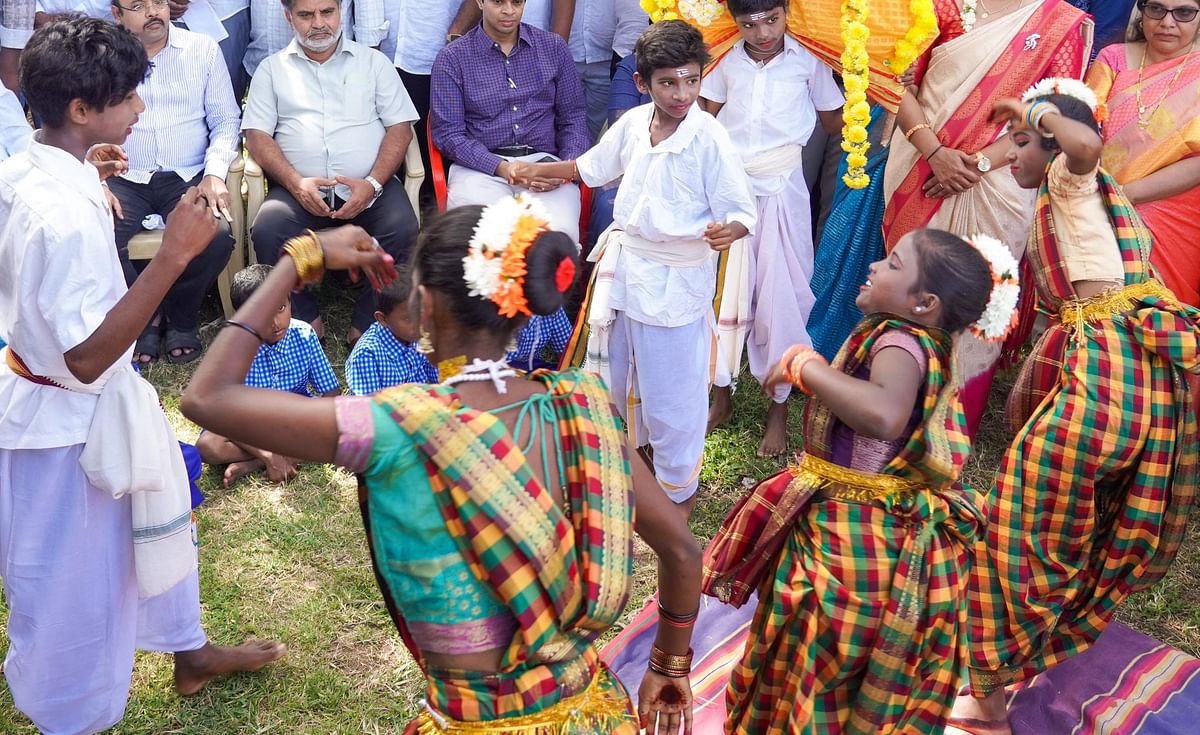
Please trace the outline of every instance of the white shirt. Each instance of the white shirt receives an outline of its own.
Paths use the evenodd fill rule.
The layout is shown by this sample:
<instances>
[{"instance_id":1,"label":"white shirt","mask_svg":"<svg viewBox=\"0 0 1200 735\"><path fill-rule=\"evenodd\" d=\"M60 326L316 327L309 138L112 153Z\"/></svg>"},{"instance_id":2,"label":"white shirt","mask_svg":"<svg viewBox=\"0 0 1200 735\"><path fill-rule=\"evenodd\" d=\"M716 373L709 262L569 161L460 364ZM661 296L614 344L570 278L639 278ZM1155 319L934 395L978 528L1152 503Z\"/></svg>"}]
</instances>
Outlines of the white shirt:
<instances>
[{"instance_id":1,"label":"white shirt","mask_svg":"<svg viewBox=\"0 0 1200 735\"><path fill-rule=\"evenodd\" d=\"M417 112L390 61L380 52L352 41L342 40L338 51L323 64L308 58L296 42L264 61L250 83L242 130L258 130L273 136L289 163L303 176L364 178L371 172L387 127L418 120ZM337 193L344 201L350 198L349 188L338 184Z\"/></svg>"},{"instance_id":2,"label":"white shirt","mask_svg":"<svg viewBox=\"0 0 1200 735\"><path fill-rule=\"evenodd\" d=\"M699 240L711 222L738 222L752 231L756 223L757 207L741 162L726 130L712 117L694 105L672 135L652 148L649 128L654 106L651 102L625 113L577 163L581 179L594 189L623 175L614 204L613 217L617 228L650 241ZM677 267L656 263L624 251L618 261L612 294L613 308L626 311L637 321L664 326L681 326L710 310L716 275L711 260L701 267Z\"/></svg>"},{"instance_id":3,"label":"white shirt","mask_svg":"<svg viewBox=\"0 0 1200 735\"><path fill-rule=\"evenodd\" d=\"M95 168L59 148L43 145L33 138L29 150L0 163L0 231L0 336L22 357L32 373L75 385L63 355L86 340L98 327L127 289L116 253L112 219ZM32 449L70 446L85 443L98 397L50 386L37 385L13 374L0 359L0 449ZM132 344L109 370L119 369L132 358Z\"/></svg>"},{"instance_id":4,"label":"white shirt","mask_svg":"<svg viewBox=\"0 0 1200 735\"><path fill-rule=\"evenodd\" d=\"M250 0L250 38L243 62L246 72L253 76L264 59L284 49L294 38L294 32L287 20L280 0ZM341 4L341 29L345 39L356 40L370 47L378 46L387 35L387 23L383 0L343 0Z\"/></svg>"},{"instance_id":5,"label":"white shirt","mask_svg":"<svg viewBox=\"0 0 1200 735\"><path fill-rule=\"evenodd\" d=\"M520 21L546 31L552 32L553 0L526 0L523 13ZM576 0L576 5L580 4L581 0Z\"/></svg>"},{"instance_id":6,"label":"white shirt","mask_svg":"<svg viewBox=\"0 0 1200 735\"><path fill-rule=\"evenodd\" d=\"M613 54L619 44L625 50L622 57L630 53L637 38L647 26L647 15L640 5L639 0L576 0L568 47L576 63L610 62ZM622 38L617 38L619 32Z\"/></svg>"},{"instance_id":7,"label":"white shirt","mask_svg":"<svg viewBox=\"0 0 1200 735\"><path fill-rule=\"evenodd\" d=\"M130 170L122 177L137 183L148 183L155 171L174 171L186 182L201 172L224 180L237 153L240 140L239 106L233 95L228 71L217 43L205 35L169 25L167 43L151 60L153 66L150 75L138 85L138 92L146 106L124 147L129 156Z\"/></svg>"},{"instance_id":8,"label":"white shirt","mask_svg":"<svg viewBox=\"0 0 1200 735\"><path fill-rule=\"evenodd\" d=\"M113 21L111 0L37 0L35 4L35 12L42 12L50 14L77 13L88 16Z\"/></svg>"},{"instance_id":9,"label":"white shirt","mask_svg":"<svg viewBox=\"0 0 1200 735\"><path fill-rule=\"evenodd\" d=\"M459 0L390 0L386 5L388 35L380 45L380 51L393 60L394 66L412 74L430 75L434 59L445 43L445 37L461 5Z\"/></svg>"},{"instance_id":10,"label":"white shirt","mask_svg":"<svg viewBox=\"0 0 1200 735\"><path fill-rule=\"evenodd\" d=\"M245 9L250 7L250 0L208 0L218 18L224 20Z\"/></svg>"},{"instance_id":11,"label":"white shirt","mask_svg":"<svg viewBox=\"0 0 1200 735\"><path fill-rule=\"evenodd\" d=\"M784 35L784 51L763 65L746 54L744 42L740 39L703 81L702 97L724 105L716 116L735 142L743 160L749 160L761 152L787 144L805 145L818 122L817 111L836 110L844 104L844 98L833 78L832 71L791 37ZM787 176L777 176L768 181L754 181L755 194L766 195L781 191Z\"/></svg>"},{"instance_id":12,"label":"white shirt","mask_svg":"<svg viewBox=\"0 0 1200 735\"><path fill-rule=\"evenodd\" d=\"M34 18L35 4L33 0L3 0L0 4L0 46L7 48L23 49L33 32L32 27Z\"/></svg>"},{"instance_id":13,"label":"white shirt","mask_svg":"<svg viewBox=\"0 0 1200 735\"><path fill-rule=\"evenodd\" d=\"M649 20L646 11L641 7L640 0L615 0L616 24L612 45L612 49L621 59L632 54L636 41L649 25Z\"/></svg>"},{"instance_id":14,"label":"white shirt","mask_svg":"<svg viewBox=\"0 0 1200 735\"><path fill-rule=\"evenodd\" d=\"M7 158L24 151L28 148L33 131L28 122L19 101L13 92L4 87L0 86L0 160Z\"/></svg>"}]
</instances>

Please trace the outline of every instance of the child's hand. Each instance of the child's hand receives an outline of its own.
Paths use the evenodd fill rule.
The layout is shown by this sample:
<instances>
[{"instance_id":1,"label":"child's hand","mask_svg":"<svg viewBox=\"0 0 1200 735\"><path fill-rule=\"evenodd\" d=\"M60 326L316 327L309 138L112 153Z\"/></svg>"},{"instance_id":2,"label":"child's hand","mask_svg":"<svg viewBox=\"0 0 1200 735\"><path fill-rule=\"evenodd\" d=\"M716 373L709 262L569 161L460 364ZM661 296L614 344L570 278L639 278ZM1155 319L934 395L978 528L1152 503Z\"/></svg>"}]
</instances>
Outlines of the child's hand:
<instances>
[{"instance_id":1,"label":"child's hand","mask_svg":"<svg viewBox=\"0 0 1200 735\"><path fill-rule=\"evenodd\" d=\"M348 270L353 280L357 280L358 270L364 271L373 288L378 290L396 280L398 276L395 269L394 259L379 246L378 242L360 227L353 225L345 225L334 229L320 232L319 237L325 260L325 267L330 270Z\"/></svg>"},{"instance_id":2,"label":"child's hand","mask_svg":"<svg viewBox=\"0 0 1200 735\"><path fill-rule=\"evenodd\" d=\"M910 87L915 85L915 65L911 65L905 71L896 78L898 83L905 87Z\"/></svg>"},{"instance_id":3,"label":"child's hand","mask_svg":"<svg viewBox=\"0 0 1200 735\"><path fill-rule=\"evenodd\" d=\"M712 249L719 252L726 250L736 241L745 237L748 233L747 228L738 222L726 223L715 223L709 223L704 233L703 238Z\"/></svg>"},{"instance_id":4,"label":"child's hand","mask_svg":"<svg viewBox=\"0 0 1200 735\"><path fill-rule=\"evenodd\" d=\"M994 122L1017 122L1021 121L1025 114L1026 104L1016 98L1007 97L996 100L993 104L989 119Z\"/></svg>"},{"instance_id":5,"label":"child's hand","mask_svg":"<svg viewBox=\"0 0 1200 735\"><path fill-rule=\"evenodd\" d=\"M86 160L98 170L101 182L112 176L121 175L128 171L128 155L119 145L108 143L92 146L86 154Z\"/></svg>"},{"instance_id":6,"label":"child's hand","mask_svg":"<svg viewBox=\"0 0 1200 735\"><path fill-rule=\"evenodd\" d=\"M267 474L269 480L273 482L284 482L292 478L298 474L298 462L282 455L266 452L264 452L263 461Z\"/></svg>"},{"instance_id":7,"label":"child's hand","mask_svg":"<svg viewBox=\"0 0 1200 735\"><path fill-rule=\"evenodd\" d=\"M776 387L783 384L791 382L784 376L782 361L772 366L765 377L762 383L762 387L765 393L769 396L773 395Z\"/></svg>"}]
</instances>

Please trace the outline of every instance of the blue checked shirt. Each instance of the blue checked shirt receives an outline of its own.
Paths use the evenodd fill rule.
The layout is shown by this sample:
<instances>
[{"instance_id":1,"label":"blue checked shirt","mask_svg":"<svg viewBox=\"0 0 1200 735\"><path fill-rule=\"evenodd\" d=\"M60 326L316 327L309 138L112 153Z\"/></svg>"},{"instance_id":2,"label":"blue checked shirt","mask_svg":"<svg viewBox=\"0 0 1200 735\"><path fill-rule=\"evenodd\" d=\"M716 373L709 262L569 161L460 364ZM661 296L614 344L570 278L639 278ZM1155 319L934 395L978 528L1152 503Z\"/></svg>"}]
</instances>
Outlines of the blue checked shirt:
<instances>
[{"instance_id":1,"label":"blue checked shirt","mask_svg":"<svg viewBox=\"0 0 1200 735\"><path fill-rule=\"evenodd\" d=\"M553 314L546 316L532 316L518 334L517 341L517 349L506 356L507 361L515 368L528 371L539 368L557 368L557 360L565 351L573 332L573 326L562 307Z\"/></svg>"},{"instance_id":2,"label":"blue checked shirt","mask_svg":"<svg viewBox=\"0 0 1200 735\"><path fill-rule=\"evenodd\" d=\"M345 374L351 393L357 396L365 396L402 383L416 383L431 384L439 382L437 369L410 344L398 340L384 324L375 321L363 334L355 345L345 364Z\"/></svg>"},{"instance_id":3,"label":"blue checked shirt","mask_svg":"<svg viewBox=\"0 0 1200 735\"><path fill-rule=\"evenodd\" d=\"M308 396L314 396L340 389L340 384L314 331L308 323L293 318L284 338L274 345L265 344L260 346L246 376L245 384L251 387L271 389Z\"/></svg>"}]
</instances>

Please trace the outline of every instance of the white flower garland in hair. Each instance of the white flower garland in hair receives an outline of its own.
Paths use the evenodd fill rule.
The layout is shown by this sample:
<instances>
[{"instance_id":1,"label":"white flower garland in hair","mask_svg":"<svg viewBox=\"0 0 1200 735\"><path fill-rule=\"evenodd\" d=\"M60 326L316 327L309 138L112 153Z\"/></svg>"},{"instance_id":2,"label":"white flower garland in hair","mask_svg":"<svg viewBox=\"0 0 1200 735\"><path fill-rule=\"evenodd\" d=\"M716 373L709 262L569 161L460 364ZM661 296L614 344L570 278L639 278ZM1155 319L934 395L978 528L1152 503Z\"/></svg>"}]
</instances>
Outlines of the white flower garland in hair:
<instances>
[{"instance_id":1,"label":"white flower garland in hair","mask_svg":"<svg viewBox=\"0 0 1200 735\"><path fill-rule=\"evenodd\" d=\"M973 334L986 341L998 342L1004 339L1017 322L1020 291L1018 262L1007 246L995 238L982 234L977 234L967 239L987 260L991 272L993 285L983 314L970 328Z\"/></svg>"},{"instance_id":2,"label":"white flower garland in hair","mask_svg":"<svg viewBox=\"0 0 1200 735\"><path fill-rule=\"evenodd\" d=\"M484 208L469 244L468 253L463 259L464 279L469 289L469 295L493 299L499 289L503 264L503 255L511 243L518 224L522 217L531 216L545 221L549 220L548 212L540 202L524 194L506 197Z\"/></svg>"},{"instance_id":3,"label":"white flower garland in hair","mask_svg":"<svg viewBox=\"0 0 1200 735\"><path fill-rule=\"evenodd\" d=\"M1094 91L1081 81L1070 78L1049 77L1041 80L1028 89L1022 98L1022 102L1029 103L1039 98L1057 94L1072 97L1086 104L1095 113L1100 102Z\"/></svg>"}]
</instances>

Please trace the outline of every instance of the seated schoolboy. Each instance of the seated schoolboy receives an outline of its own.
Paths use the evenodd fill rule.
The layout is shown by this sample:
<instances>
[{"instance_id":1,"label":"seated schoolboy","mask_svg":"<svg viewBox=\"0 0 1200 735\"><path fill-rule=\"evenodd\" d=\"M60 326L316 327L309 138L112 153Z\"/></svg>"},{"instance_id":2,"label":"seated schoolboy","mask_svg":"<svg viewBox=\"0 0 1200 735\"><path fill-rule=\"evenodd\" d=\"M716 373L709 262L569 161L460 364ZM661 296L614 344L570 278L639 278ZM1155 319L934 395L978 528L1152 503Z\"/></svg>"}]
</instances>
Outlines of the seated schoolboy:
<instances>
[{"instance_id":1,"label":"seated schoolboy","mask_svg":"<svg viewBox=\"0 0 1200 735\"><path fill-rule=\"evenodd\" d=\"M345 364L345 375L351 394L359 396L371 395L383 389L404 383L439 383L438 371L414 345L418 335L418 329L407 306L412 284L410 276L402 272L397 280L379 292L377 298L379 309L374 314L375 320L356 343Z\"/></svg>"},{"instance_id":2,"label":"seated schoolboy","mask_svg":"<svg viewBox=\"0 0 1200 735\"><path fill-rule=\"evenodd\" d=\"M518 331L515 349L507 353L506 360L512 367L529 372L540 368L557 369L560 358L564 354L573 332L573 325L561 306L555 313L545 316L535 315Z\"/></svg>"},{"instance_id":3,"label":"seated schoolboy","mask_svg":"<svg viewBox=\"0 0 1200 735\"><path fill-rule=\"evenodd\" d=\"M333 396L341 393L340 384L312 327L306 322L292 318L290 300L285 300L280 304L273 321L271 333L260 336L262 343L245 379L246 385L312 396ZM214 433L205 431L199 437L196 444L206 464L227 464L223 483L227 486L252 473L264 468L270 481L282 482L296 475L299 464L296 460L232 441ZM233 306L238 309L266 279L272 266L256 264L239 271L232 281L230 295Z\"/></svg>"}]
</instances>

